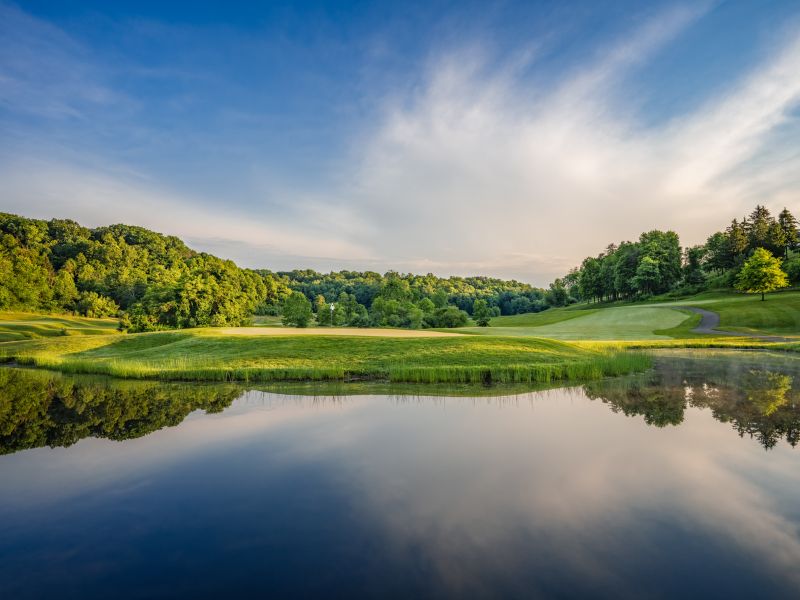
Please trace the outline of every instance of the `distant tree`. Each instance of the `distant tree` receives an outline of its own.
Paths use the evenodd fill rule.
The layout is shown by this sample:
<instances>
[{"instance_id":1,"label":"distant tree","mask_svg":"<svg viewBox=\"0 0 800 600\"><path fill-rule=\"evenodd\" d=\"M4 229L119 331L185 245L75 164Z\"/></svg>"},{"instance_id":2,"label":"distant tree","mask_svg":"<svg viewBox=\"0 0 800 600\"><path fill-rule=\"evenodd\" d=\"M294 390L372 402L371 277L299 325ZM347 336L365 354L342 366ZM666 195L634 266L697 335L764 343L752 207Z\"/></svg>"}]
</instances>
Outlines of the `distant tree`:
<instances>
[{"instance_id":1,"label":"distant tree","mask_svg":"<svg viewBox=\"0 0 800 600\"><path fill-rule=\"evenodd\" d=\"M282 321L284 325L302 328L307 327L313 315L311 304L304 294L296 292L288 296L284 302L283 309Z\"/></svg>"},{"instance_id":2,"label":"distant tree","mask_svg":"<svg viewBox=\"0 0 800 600\"><path fill-rule=\"evenodd\" d=\"M491 312L487 302L483 299L479 299L474 302L473 309L473 317L475 321L479 326L484 327L488 326L491 318Z\"/></svg>"},{"instance_id":3,"label":"distant tree","mask_svg":"<svg viewBox=\"0 0 800 600\"><path fill-rule=\"evenodd\" d=\"M77 302L76 308L79 313L88 317L107 317L116 316L119 311L119 307L112 299L100 295L95 292L82 292Z\"/></svg>"},{"instance_id":4,"label":"distant tree","mask_svg":"<svg viewBox=\"0 0 800 600\"><path fill-rule=\"evenodd\" d=\"M684 276L684 282L689 285L695 286L704 283L706 276L702 268L702 263L707 250L704 246L696 246L686 249L685 253Z\"/></svg>"},{"instance_id":5,"label":"distant tree","mask_svg":"<svg viewBox=\"0 0 800 600\"><path fill-rule=\"evenodd\" d=\"M796 219L788 209L784 208L778 216L778 223L781 229L783 235L784 249L784 256L788 256L789 251L796 249L800 240L800 236L798 230L798 223Z\"/></svg>"},{"instance_id":6,"label":"distant tree","mask_svg":"<svg viewBox=\"0 0 800 600\"><path fill-rule=\"evenodd\" d=\"M313 310L316 316L317 323L322 326L327 325L331 325L331 317L329 305L324 296L319 295L314 299Z\"/></svg>"},{"instance_id":7,"label":"distant tree","mask_svg":"<svg viewBox=\"0 0 800 600\"><path fill-rule=\"evenodd\" d=\"M582 297L588 300L602 300L602 295L603 289L600 270L601 268L600 259L589 257L583 261L581 268L581 273L579 279L579 287Z\"/></svg>"},{"instance_id":8,"label":"distant tree","mask_svg":"<svg viewBox=\"0 0 800 600\"><path fill-rule=\"evenodd\" d=\"M748 249L752 251L758 248L764 248L773 253L779 252L783 250L783 233L780 227L765 206L757 205L749 217L749 221L745 222L748 240Z\"/></svg>"},{"instance_id":9,"label":"distant tree","mask_svg":"<svg viewBox=\"0 0 800 600\"><path fill-rule=\"evenodd\" d=\"M706 250L705 263L708 269L720 273L734 265L729 233L721 232L717 232L708 238L705 246Z\"/></svg>"},{"instance_id":10,"label":"distant tree","mask_svg":"<svg viewBox=\"0 0 800 600\"><path fill-rule=\"evenodd\" d=\"M738 264L742 264L737 260L746 253L749 247L749 241L748 234L749 224L745 218L740 224L735 218L726 231L729 247L728 251L731 265Z\"/></svg>"},{"instance_id":11,"label":"distant tree","mask_svg":"<svg viewBox=\"0 0 800 600\"><path fill-rule=\"evenodd\" d=\"M781 262L767 250L762 248L757 248L744 264L736 280L735 287L743 292L760 294L763 302L766 293L788 286L788 279L786 274L781 268Z\"/></svg>"},{"instance_id":12,"label":"distant tree","mask_svg":"<svg viewBox=\"0 0 800 600\"><path fill-rule=\"evenodd\" d=\"M651 283L651 293L664 293L679 283L682 273L682 253L679 238L675 232L654 230L649 232L643 233L640 237L639 243L643 257L648 257L654 260L658 269L658 276L657 281ZM637 266L637 276L639 275Z\"/></svg>"},{"instance_id":13,"label":"distant tree","mask_svg":"<svg viewBox=\"0 0 800 600\"><path fill-rule=\"evenodd\" d=\"M635 277L641 253L641 248L638 243L624 242L619 245L617 252L617 259L614 270L614 286L618 295L624 298L630 298L636 295Z\"/></svg>"},{"instance_id":14,"label":"distant tree","mask_svg":"<svg viewBox=\"0 0 800 600\"><path fill-rule=\"evenodd\" d=\"M547 302L552 306L561 307L566 305L568 300L568 293L566 287L561 279L557 279L550 284L546 297Z\"/></svg>"},{"instance_id":15,"label":"distant tree","mask_svg":"<svg viewBox=\"0 0 800 600\"><path fill-rule=\"evenodd\" d=\"M425 324L430 327L443 328L452 328L465 326L468 322L469 316L470 315L454 306L446 306L448 307L437 308L433 314L425 318Z\"/></svg>"},{"instance_id":16,"label":"distant tree","mask_svg":"<svg viewBox=\"0 0 800 600\"><path fill-rule=\"evenodd\" d=\"M661 278L659 264L656 259L649 256L644 256L636 270L636 275L634 279L636 287L642 294L647 295L655 293L658 291Z\"/></svg>"},{"instance_id":17,"label":"distant tree","mask_svg":"<svg viewBox=\"0 0 800 600\"><path fill-rule=\"evenodd\" d=\"M53 286L53 291L54 299L57 303L59 307L67 308L72 306L79 295L73 276L69 271L63 269L56 274Z\"/></svg>"},{"instance_id":18,"label":"distant tree","mask_svg":"<svg viewBox=\"0 0 800 600\"><path fill-rule=\"evenodd\" d=\"M433 313L436 307L435 303L429 298L425 297L417 303L417 307L426 315Z\"/></svg>"},{"instance_id":19,"label":"distant tree","mask_svg":"<svg viewBox=\"0 0 800 600\"><path fill-rule=\"evenodd\" d=\"M792 253L782 265L783 270L787 273L790 283L795 285L800 283L800 254Z\"/></svg>"}]
</instances>

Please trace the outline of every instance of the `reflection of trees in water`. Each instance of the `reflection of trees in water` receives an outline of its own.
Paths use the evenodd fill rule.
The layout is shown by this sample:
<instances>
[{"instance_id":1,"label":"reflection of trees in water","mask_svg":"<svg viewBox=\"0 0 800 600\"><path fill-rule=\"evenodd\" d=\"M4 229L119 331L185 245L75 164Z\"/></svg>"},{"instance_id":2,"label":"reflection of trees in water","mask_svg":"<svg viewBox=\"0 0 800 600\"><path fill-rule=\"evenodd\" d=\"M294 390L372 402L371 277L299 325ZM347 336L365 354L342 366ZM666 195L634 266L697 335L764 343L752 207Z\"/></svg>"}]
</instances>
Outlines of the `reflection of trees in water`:
<instances>
[{"instance_id":1,"label":"reflection of trees in water","mask_svg":"<svg viewBox=\"0 0 800 600\"><path fill-rule=\"evenodd\" d=\"M243 392L235 386L174 384L152 382L120 381L65 376L42 371L2 368L0 372L0 454L8 454L27 448L69 446L87 436L120 440L140 437L164 427L178 425L192 410L203 409L207 412L220 412Z\"/></svg>"},{"instance_id":2,"label":"reflection of trees in water","mask_svg":"<svg viewBox=\"0 0 800 600\"><path fill-rule=\"evenodd\" d=\"M646 423L659 427L681 424L686 407L709 408L717 421L731 424L741 436L748 435L758 440L765 449L773 448L782 438L794 447L800 440L800 390L793 386L800 362L775 361L763 360L760 365L757 357L749 357L743 362L730 357L724 359L682 358L669 357L657 359L654 370L646 374L589 383L585 386L586 394L593 399L598 399L609 405L612 410L630 416L643 416Z\"/></svg>"}]
</instances>

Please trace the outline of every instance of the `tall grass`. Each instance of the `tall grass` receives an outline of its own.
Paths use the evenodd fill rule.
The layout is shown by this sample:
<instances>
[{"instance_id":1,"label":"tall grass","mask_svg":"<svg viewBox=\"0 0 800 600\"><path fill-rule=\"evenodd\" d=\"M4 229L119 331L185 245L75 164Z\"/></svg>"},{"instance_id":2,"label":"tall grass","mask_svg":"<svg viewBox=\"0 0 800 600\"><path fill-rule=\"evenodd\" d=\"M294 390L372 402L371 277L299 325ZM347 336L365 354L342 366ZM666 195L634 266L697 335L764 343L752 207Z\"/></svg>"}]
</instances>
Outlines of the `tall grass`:
<instances>
[{"instance_id":1,"label":"tall grass","mask_svg":"<svg viewBox=\"0 0 800 600\"><path fill-rule=\"evenodd\" d=\"M184 358L166 358L156 361L125 359L98 360L45 353L19 354L14 357L15 363L53 369L76 374L100 374L133 379L148 379L231 382L320 381L341 381L364 380L415 383L547 383L565 380L588 380L645 370L651 365L647 354L632 352L601 352L582 359L551 363L496 365L437 365L431 366L409 365L368 365L357 368L315 365L307 367L229 366L223 363Z\"/></svg>"},{"instance_id":2,"label":"tall grass","mask_svg":"<svg viewBox=\"0 0 800 600\"><path fill-rule=\"evenodd\" d=\"M566 380L588 380L646 370L651 364L651 358L643 353L619 352L606 355L602 354L587 360L559 363L506 365L500 366L410 366L400 365L389 368L389 381L394 382L433 383L547 383Z\"/></svg>"}]
</instances>

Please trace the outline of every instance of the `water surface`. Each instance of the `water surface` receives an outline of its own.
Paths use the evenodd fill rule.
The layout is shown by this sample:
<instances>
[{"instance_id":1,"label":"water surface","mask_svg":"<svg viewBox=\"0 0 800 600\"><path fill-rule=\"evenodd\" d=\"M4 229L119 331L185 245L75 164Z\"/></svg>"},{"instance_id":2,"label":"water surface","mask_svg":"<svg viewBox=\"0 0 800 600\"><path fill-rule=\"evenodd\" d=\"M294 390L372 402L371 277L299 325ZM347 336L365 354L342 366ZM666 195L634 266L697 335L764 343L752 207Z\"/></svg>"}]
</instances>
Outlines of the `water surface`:
<instances>
[{"instance_id":1,"label":"water surface","mask_svg":"<svg viewBox=\"0 0 800 600\"><path fill-rule=\"evenodd\" d=\"M722 352L697 354L665 353L650 373L573 387L529 392L506 388L437 388L343 385L323 388L299 385L257 390L235 386L171 384L63 376L43 371L1 369L0 379L0 598L117 598L266 596L473 597L797 597L800 586L800 413L800 361L785 355Z\"/></svg>"}]
</instances>

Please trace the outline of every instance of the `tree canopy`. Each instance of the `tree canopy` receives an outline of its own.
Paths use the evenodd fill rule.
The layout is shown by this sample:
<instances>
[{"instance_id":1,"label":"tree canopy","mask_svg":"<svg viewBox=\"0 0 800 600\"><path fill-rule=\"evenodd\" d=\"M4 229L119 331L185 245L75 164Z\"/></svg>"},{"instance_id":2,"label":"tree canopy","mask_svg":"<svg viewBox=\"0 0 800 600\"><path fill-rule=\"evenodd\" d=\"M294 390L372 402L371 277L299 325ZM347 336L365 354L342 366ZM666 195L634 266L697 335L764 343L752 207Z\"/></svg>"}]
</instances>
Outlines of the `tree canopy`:
<instances>
[{"instance_id":1,"label":"tree canopy","mask_svg":"<svg viewBox=\"0 0 800 600\"><path fill-rule=\"evenodd\" d=\"M744 264L736 279L736 289L750 293L762 294L760 299L764 300L764 294L788 286L788 277L781 268L781 261L773 256L769 251L763 248L757 248Z\"/></svg>"},{"instance_id":2,"label":"tree canopy","mask_svg":"<svg viewBox=\"0 0 800 600\"><path fill-rule=\"evenodd\" d=\"M555 280L546 299L551 306L578 301L598 301L633 300L669 292L695 293L705 289L738 287L737 280L747 261L761 250L767 252L781 265L777 257L784 257L783 268L790 284L800 284L800 237L797 220L787 208L782 209L776 220L765 206L758 205L751 213L740 219L734 218L724 230L713 233L704 244L682 249L676 232L654 230L642 234L636 242L627 241L609 245L599 255L587 257L580 265L561 278ZM566 299L561 292L561 286L566 289Z\"/></svg>"}]
</instances>

